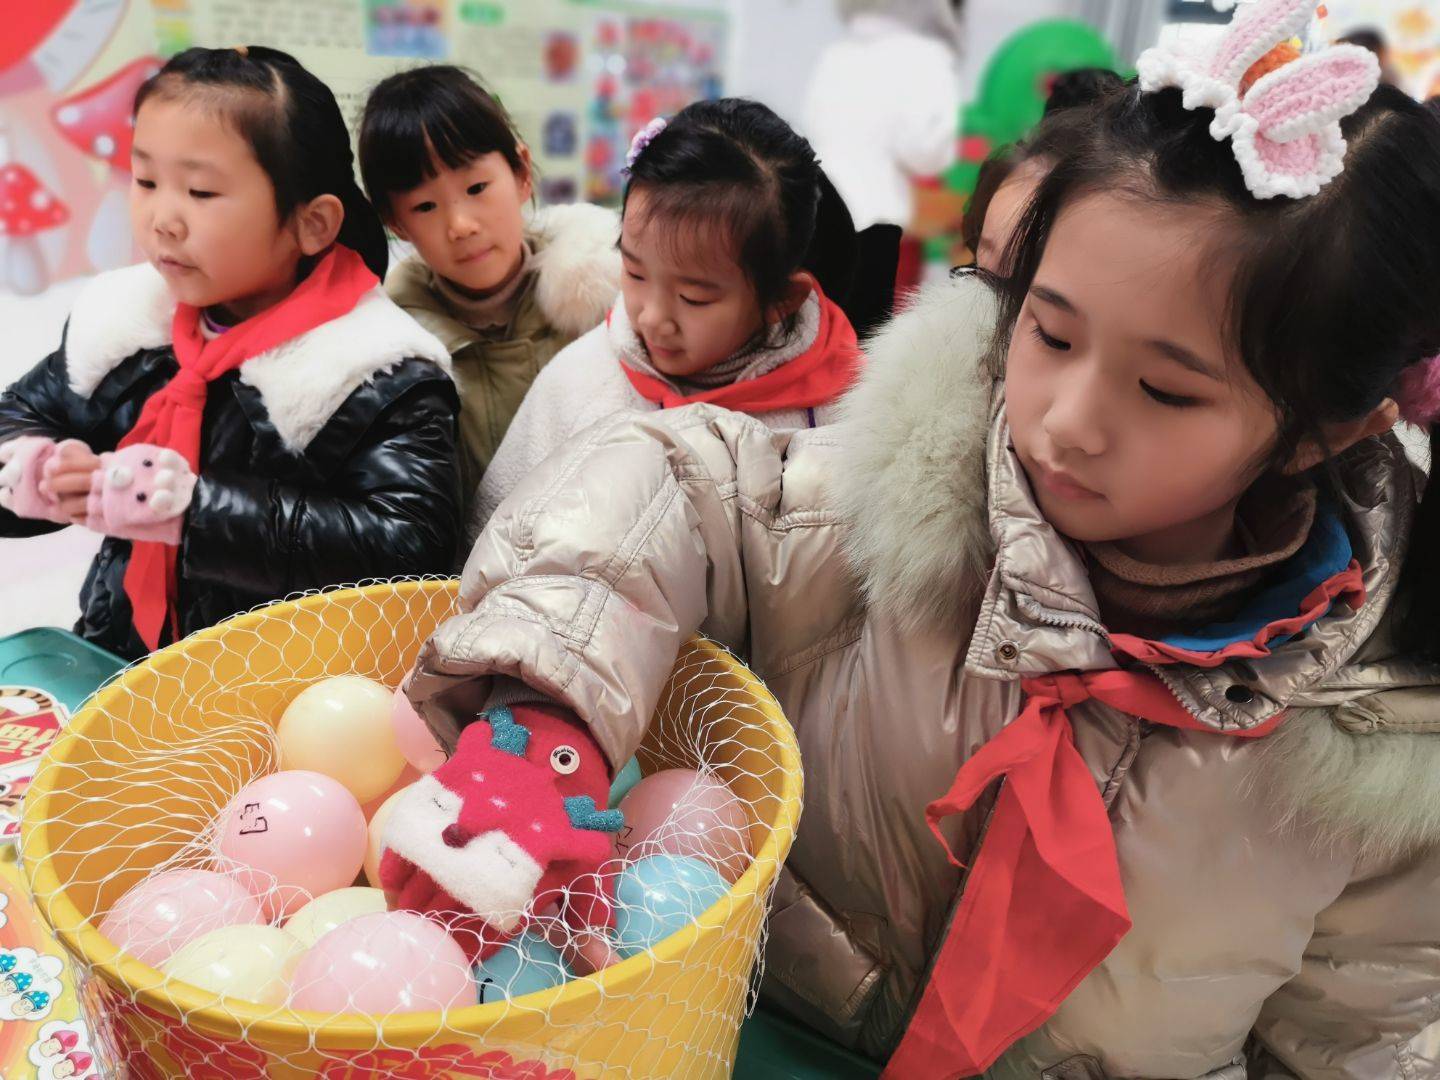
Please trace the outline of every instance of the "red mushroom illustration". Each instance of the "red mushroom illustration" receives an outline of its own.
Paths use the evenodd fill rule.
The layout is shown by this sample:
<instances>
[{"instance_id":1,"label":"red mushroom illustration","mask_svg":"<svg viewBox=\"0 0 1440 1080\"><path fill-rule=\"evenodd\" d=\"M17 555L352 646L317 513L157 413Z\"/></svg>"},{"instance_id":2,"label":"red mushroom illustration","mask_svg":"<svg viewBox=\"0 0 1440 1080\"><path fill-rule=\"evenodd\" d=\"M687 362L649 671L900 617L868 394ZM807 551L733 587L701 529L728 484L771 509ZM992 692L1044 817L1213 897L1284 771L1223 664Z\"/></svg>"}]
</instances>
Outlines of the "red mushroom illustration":
<instances>
[{"instance_id":1,"label":"red mushroom illustration","mask_svg":"<svg viewBox=\"0 0 1440 1080\"><path fill-rule=\"evenodd\" d=\"M138 6L130 0L27 0L23 3L0 3L5 18L0 35L0 95L11 153L0 157L0 166L12 159L21 161L70 204L76 219L61 233L50 233L43 241L51 275L56 279L89 272L93 267L85 249L87 220L101 195L92 163L66 143L50 116L55 100L70 90L89 71L115 35L130 8Z\"/></svg>"},{"instance_id":2,"label":"red mushroom illustration","mask_svg":"<svg viewBox=\"0 0 1440 1080\"><path fill-rule=\"evenodd\" d=\"M133 105L137 91L144 82L160 70L163 62L151 56L133 61L100 82L55 104L51 112L55 125L73 146L111 166L106 188L92 221L86 243L88 258L97 269L111 269L131 262L131 236L128 215L128 189L130 181L130 156L133 133Z\"/></svg>"},{"instance_id":3,"label":"red mushroom illustration","mask_svg":"<svg viewBox=\"0 0 1440 1080\"><path fill-rule=\"evenodd\" d=\"M69 209L41 184L30 170L14 162L0 166L0 236L6 240L0 285L22 295L34 295L44 290L49 284L49 276L37 238L38 234L65 224L69 217Z\"/></svg>"}]
</instances>

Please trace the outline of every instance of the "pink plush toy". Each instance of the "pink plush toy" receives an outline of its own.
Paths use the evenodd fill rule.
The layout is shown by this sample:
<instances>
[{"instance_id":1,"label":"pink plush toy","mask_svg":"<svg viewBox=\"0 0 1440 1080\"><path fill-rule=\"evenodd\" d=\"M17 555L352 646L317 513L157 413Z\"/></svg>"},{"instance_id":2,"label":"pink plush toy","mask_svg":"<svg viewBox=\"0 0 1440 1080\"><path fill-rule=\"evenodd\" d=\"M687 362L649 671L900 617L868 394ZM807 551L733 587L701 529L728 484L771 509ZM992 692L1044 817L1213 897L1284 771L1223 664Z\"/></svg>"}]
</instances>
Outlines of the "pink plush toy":
<instances>
[{"instance_id":1,"label":"pink plush toy","mask_svg":"<svg viewBox=\"0 0 1440 1080\"><path fill-rule=\"evenodd\" d=\"M183 457L173 450L148 444L135 444L115 452L100 455L100 466L93 475L87 508L87 527L103 534L124 539L161 542L174 546L180 543L182 518L191 501L197 478Z\"/></svg>"},{"instance_id":2,"label":"pink plush toy","mask_svg":"<svg viewBox=\"0 0 1440 1080\"><path fill-rule=\"evenodd\" d=\"M473 961L483 959L524 929L531 916L559 901L563 918L573 929L608 928L614 922L609 886L597 872L614 853L614 837L624 823L620 811L604 810L611 778L605 758L583 724L565 710L548 706L495 707L465 729L452 758L406 790L394 807L384 827L380 879L391 907L439 915Z\"/></svg>"}]
</instances>

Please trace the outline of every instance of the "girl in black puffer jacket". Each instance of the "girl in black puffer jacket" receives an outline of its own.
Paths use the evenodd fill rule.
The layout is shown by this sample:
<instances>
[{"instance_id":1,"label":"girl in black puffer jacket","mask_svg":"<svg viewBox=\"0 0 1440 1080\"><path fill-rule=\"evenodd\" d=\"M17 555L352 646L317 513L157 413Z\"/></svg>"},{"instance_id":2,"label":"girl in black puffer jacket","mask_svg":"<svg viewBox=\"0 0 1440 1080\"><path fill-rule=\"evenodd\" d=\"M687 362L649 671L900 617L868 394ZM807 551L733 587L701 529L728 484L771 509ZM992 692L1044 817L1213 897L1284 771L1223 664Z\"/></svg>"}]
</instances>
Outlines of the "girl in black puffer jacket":
<instances>
[{"instance_id":1,"label":"girl in black puffer jacket","mask_svg":"<svg viewBox=\"0 0 1440 1080\"><path fill-rule=\"evenodd\" d=\"M27 536L77 522L108 536L85 582L79 634L132 659L238 611L294 591L377 576L448 571L456 548L459 514L455 453L457 400L444 347L389 301L378 283L386 264L384 230L354 183L348 135L332 92L291 58L268 48L193 49L177 56L136 95L131 223L148 263L98 276L78 297L60 349L0 395L0 535Z\"/></svg>"}]
</instances>

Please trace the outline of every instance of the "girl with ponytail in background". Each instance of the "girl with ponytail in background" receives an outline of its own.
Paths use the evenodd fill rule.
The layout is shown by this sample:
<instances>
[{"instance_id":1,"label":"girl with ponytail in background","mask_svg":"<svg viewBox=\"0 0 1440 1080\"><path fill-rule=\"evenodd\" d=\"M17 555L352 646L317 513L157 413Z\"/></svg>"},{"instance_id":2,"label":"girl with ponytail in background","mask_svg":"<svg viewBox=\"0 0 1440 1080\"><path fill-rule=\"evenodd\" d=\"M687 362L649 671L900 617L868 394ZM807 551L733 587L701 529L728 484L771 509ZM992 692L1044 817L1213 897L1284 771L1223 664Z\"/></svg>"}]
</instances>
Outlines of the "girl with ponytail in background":
<instances>
[{"instance_id":1,"label":"girl with ponytail in background","mask_svg":"<svg viewBox=\"0 0 1440 1080\"><path fill-rule=\"evenodd\" d=\"M537 378L480 486L481 523L526 473L576 433L608 414L623 410L647 411L703 402L756 416L775 429L815 427L831 418L833 405L858 373L860 357L855 332L842 306L856 274L856 239L851 216L804 138L767 107L752 100L724 99L694 103L669 120L655 119L638 134L631 148L619 247L623 265L621 296L605 323L566 348Z\"/></svg>"}]
</instances>

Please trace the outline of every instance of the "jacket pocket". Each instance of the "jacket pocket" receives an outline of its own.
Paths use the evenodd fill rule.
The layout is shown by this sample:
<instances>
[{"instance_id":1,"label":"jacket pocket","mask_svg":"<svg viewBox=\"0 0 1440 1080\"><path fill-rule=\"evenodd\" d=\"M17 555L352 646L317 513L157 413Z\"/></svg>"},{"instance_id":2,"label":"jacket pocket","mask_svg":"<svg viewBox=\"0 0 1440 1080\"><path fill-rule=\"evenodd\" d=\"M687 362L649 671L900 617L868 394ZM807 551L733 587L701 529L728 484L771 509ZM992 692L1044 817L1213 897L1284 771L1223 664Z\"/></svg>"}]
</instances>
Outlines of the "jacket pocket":
<instances>
[{"instance_id":1,"label":"jacket pocket","mask_svg":"<svg viewBox=\"0 0 1440 1080\"><path fill-rule=\"evenodd\" d=\"M867 1009L884 981L886 965L850 936L842 921L788 869L782 869L775 890L765 961L764 996L797 1019L843 1045L854 1047L859 1042Z\"/></svg>"}]
</instances>

